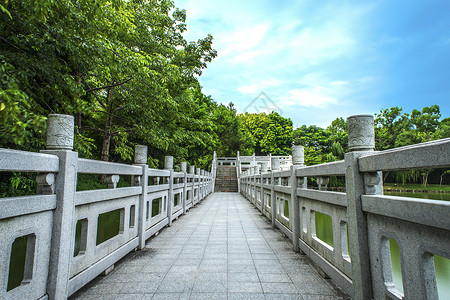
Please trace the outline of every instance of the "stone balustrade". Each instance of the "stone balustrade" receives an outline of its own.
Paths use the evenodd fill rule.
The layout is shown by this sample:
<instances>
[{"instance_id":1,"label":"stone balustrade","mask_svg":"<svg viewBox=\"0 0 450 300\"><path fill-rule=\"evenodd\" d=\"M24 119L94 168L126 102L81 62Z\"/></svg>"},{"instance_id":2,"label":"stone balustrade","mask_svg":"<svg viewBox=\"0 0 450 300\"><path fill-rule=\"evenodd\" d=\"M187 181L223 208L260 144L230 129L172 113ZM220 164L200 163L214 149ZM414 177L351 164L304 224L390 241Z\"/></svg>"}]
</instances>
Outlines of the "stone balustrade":
<instances>
[{"instance_id":1,"label":"stone balustrade","mask_svg":"<svg viewBox=\"0 0 450 300\"><path fill-rule=\"evenodd\" d=\"M383 195L382 172L426 168L444 168L450 165L450 138L374 153L373 117L368 115L348 117L348 128L350 153L345 153L345 160L305 167L302 147L293 146L292 164L288 170L280 168L280 161L278 157L254 158L238 158L238 162L247 161L254 162L239 174L240 192L292 241L294 249L309 256L322 270L323 276L330 277L347 293L357 299L438 299L433 256L437 255L450 259L450 202L389 196ZM404 295L393 283L389 239L394 239L399 245ZM316 219L319 215L331 219L332 241L327 242L321 239L316 227ZM345 192L327 191L330 176L345 178ZM307 185L307 177L315 178L317 188L313 189ZM261 165L269 163L269 167L255 168L255 163Z\"/></svg>"},{"instance_id":2,"label":"stone balustrade","mask_svg":"<svg viewBox=\"0 0 450 300\"><path fill-rule=\"evenodd\" d=\"M0 265L0 299L66 299L98 275L111 270L115 263L131 251L145 247L146 240L193 207L213 191L213 174L199 169L194 175L194 165L188 173L186 163L181 163L181 172L174 172L173 157L166 157L164 170L152 169L147 166L147 146L136 145L134 164L130 165L78 158L78 153L72 151L73 139L73 117L62 115L50 115L48 120L47 149L39 153L35 153L5 149L0 149L0 172L37 172L38 195L4 198L0 200L0 259L4 263ZM109 189L77 191L77 174L90 174L105 175ZM16 270L21 264L15 265L10 259L15 255L13 246L18 241L25 241L26 246L23 270ZM117 234L105 237L101 218L112 217L117 219ZM12 273L17 271L23 274L23 279L18 285L12 286L9 281ZM131 177L132 186L128 187L116 187L122 176Z\"/></svg>"}]
</instances>

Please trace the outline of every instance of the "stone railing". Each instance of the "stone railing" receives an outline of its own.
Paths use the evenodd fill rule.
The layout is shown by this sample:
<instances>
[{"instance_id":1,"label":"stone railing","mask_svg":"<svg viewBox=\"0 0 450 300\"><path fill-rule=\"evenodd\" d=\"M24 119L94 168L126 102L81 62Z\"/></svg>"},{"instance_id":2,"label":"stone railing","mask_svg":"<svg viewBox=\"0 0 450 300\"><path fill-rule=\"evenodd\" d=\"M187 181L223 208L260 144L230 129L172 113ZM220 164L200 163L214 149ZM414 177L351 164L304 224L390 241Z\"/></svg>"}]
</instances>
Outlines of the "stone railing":
<instances>
[{"instance_id":1,"label":"stone railing","mask_svg":"<svg viewBox=\"0 0 450 300\"><path fill-rule=\"evenodd\" d=\"M383 195L381 171L388 171L429 168L442 168L450 166L450 139L446 139L374 153L374 135L373 116L352 116L348 120L349 146L351 153L345 154L345 160L311 166L304 166L303 146L294 146L292 152L293 164L289 170L280 170L278 158L272 158L270 171L265 165L255 165L240 175L240 192L248 199L284 233L292 240L294 250L307 254L321 269L322 275L331 277L345 292L357 299L438 299L438 295L433 256L438 255L450 260L450 202L390 196ZM389 240L394 239L399 246L404 294L393 283ZM331 220L332 241L325 242L316 229L316 218L324 216ZM345 177L346 192L334 192L326 190L330 176ZM307 177L316 178L318 189L310 189L307 185Z\"/></svg>"},{"instance_id":2,"label":"stone railing","mask_svg":"<svg viewBox=\"0 0 450 300\"><path fill-rule=\"evenodd\" d=\"M135 149L135 165L130 165L105 162L78 158L78 153L72 151L73 139L73 117L63 115L50 115L48 121L47 150L37 153L0 149L0 172L36 172L38 188L37 195L0 199L0 269L1 299L65 299L101 273L110 271L116 262L131 251L145 247L146 240L198 203L213 191L213 177L210 173L191 166L188 173L186 162L181 163L181 172L173 172L173 157L166 156L164 170L150 169L147 165L147 147L138 145ZM76 191L77 174L97 174L105 176L109 189L82 191ZM131 176L131 187L117 187L120 176ZM113 220L115 232L108 234L102 219L109 218ZM11 284L10 279L12 272L23 273L23 279L17 284ZM12 257L20 256L14 245L20 243L24 244L23 257L12 261Z\"/></svg>"},{"instance_id":3,"label":"stone railing","mask_svg":"<svg viewBox=\"0 0 450 300\"><path fill-rule=\"evenodd\" d=\"M288 170L292 164L292 156L271 156L273 155L265 156L239 156L239 154L237 158L238 164L239 174L250 169L251 168L259 164L263 169L265 164L268 168L272 161L276 161L280 166L280 170Z\"/></svg>"}]
</instances>

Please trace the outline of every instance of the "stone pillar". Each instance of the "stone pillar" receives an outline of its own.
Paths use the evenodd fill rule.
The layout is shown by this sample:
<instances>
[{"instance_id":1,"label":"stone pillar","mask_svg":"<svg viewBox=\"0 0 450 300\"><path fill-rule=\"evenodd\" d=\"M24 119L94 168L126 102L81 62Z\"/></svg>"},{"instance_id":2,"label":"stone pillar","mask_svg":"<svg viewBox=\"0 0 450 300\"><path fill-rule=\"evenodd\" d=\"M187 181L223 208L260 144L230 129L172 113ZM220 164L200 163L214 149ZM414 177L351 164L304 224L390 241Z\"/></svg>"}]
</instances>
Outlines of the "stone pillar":
<instances>
[{"instance_id":1,"label":"stone pillar","mask_svg":"<svg viewBox=\"0 0 450 300\"><path fill-rule=\"evenodd\" d=\"M135 145L135 151L134 164L147 164L148 147L144 145Z\"/></svg>"},{"instance_id":2,"label":"stone pillar","mask_svg":"<svg viewBox=\"0 0 450 300\"><path fill-rule=\"evenodd\" d=\"M272 157L271 160L271 169L272 171L276 171L280 170L280 158L274 157Z\"/></svg>"},{"instance_id":3,"label":"stone pillar","mask_svg":"<svg viewBox=\"0 0 450 300\"><path fill-rule=\"evenodd\" d=\"M292 164L294 165L298 165L303 166L304 164L304 148L303 146L293 145L292 148Z\"/></svg>"},{"instance_id":4,"label":"stone pillar","mask_svg":"<svg viewBox=\"0 0 450 300\"><path fill-rule=\"evenodd\" d=\"M370 267L366 217L362 211L361 196L365 193L364 174L359 172L358 163L358 158L374 150L374 123L373 116L369 115L358 115L347 118L348 130L349 148L351 152L345 154L346 174L346 189L348 201L347 211L348 213L348 225L350 249L352 264L352 277L354 288L354 299L369 299L373 298ZM372 185L373 190L382 190L382 187L373 187ZM374 175L381 177L381 171ZM381 179L379 183L374 185L381 186Z\"/></svg>"},{"instance_id":5,"label":"stone pillar","mask_svg":"<svg viewBox=\"0 0 450 300\"><path fill-rule=\"evenodd\" d=\"M356 115L348 117L347 121L348 129L348 133L349 149L351 152L356 151L373 151L375 147L374 121L373 115Z\"/></svg>"},{"instance_id":6,"label":"stone pillar","mask_svg":"<svg viewBox=\"0 0 450 300\"><path fill-rule=\"evenodd\" d=\"M204 170L202 169L200 169L199 186L199 203L202 199L203 201L204 194L203 196L204 190Z\"/></svg>"},{"instance_id":7,"label":"stone pillar","mask_svg":"<svg viewBox=\"0 0 450 300\"><path fill-rule=\"evenodd\" d=\"M263 162L261 166L261 172L264 173L268 171L268 164L267 162Z\"/></svg>"},{"instance_id":8,"label":"stone pillar","mask_svg":"<svg viewBox=\"0 0 450 300\"><path fill-rule=\"evenodd\" d=\"M300 146L292 145L292 157L291 176L290 180L291 188L291 198L289 211L290 215L289 217L292 233L293 247L294 251L299 252L300 250L299 246L300 232L301 223L300 222L300 201L297 196L297 192L298 184L296 173L298 169L304 166L304 147Z\"/></svg>"},{"instance_id":9,"label":"stone pillar","mask_svg":"<svg viewBox=\"0 0 450 300\"><path fill-rule=\"evenodd\" d=\"M50 255L49 275L47 282L47 291L49 299L65 299L68 295L68 284L70 276L70 266L73 255L74 239L75 234L74 230L75 220L75 198L77 174L78 153L72 151L73 147L74 131L74 120L73 116L53 114L48 116L47 139L47 149L40 152L55 155L59 157L59 171L56 176L54 184L54 188L56 196L56 207L53 216L53 224Z\"/></svg>"},{"instance_id":10,"label":"stone pillar","mask_svg":"<svg viewBox=\"0 0 450 300\"><path fill-rule=\"evenodd\" d=\"M174 175L173 164L173 156L165 156L165 169L170 171L169 183L168 200L167 206L168 220L168 226L171 226L173 221L172 213L173 209L173 203L174 199L173 190Z\"/></svg>"},{"instance_id":11,"label":"stone pillar","mask_svg":"<svg viewBox=\"0 0 450 300\"><path fill-rule=\"evenodd\" d=\"M182 171L184 175L183 184L182 203L183 210L183 214L186 214L186 210L187 194L187 162L181 162L180 165L181 173Z\"/></svg>"},{"instance_id":12,"label":"stone pillar","mask_svg":"<svg viewBox=\"0 0 450 300\"><path fill-rule=\"evenodd\" d=\"M47 133L46 150L66 150L70 151L73 150L74 130L74 118L73 116L57 114L49 114L47 122Z\"/></svg>"},{"instance_id":13,"label":"stone pillar","mask_svg":"<svg viewBox=\"0 0 450 300\"><path fill-rule=\"evenodd\" d=\"M170 170L173 169L173 156L165 156L165 168L166 170Z\"/></svg>"},{"instance_id":14,"label":"stone pillar","mask_svg":"<svg viewBox=\"0 0 450 300\"><path fill-rule=\"evenodd\" d=\"M275 190L274 188L276 184L275 183L274 171L272 168L271 173L271 202L271 218L272 226L275 227L276 227L276 221L275 223L276 217L276 212L277 214L276 206L277 202L276 204Z\"/></svg>"},{"instance_id":15,"label":"stone pillar","mask_svg":"<svg viewBox=\"0 0 450 300\"><path fill-rule=\"evenodd\" d=\"M261 166L260 165L256 165L255 168L255 175L260 175Z\"/></svg>"},{"instance_id":16,"label":"stone pillar","mask_svg":"<svg viewBox=\"0 0 450 300\"><path fill-rule=\"evenodd\" d=\"M189 170L189 174L192 174L191 178L192 180L191 184L189 188L191 192L190 198L191 202L191 207L195 206L194 205L194 194L195 176L195 167L194 165L190 165Z\"/></svg>"},{"instance_id":17,"label":"stone pillar","mask_svg":"<svg viewBox=\"0 0 450 300\"><path fill-rule=\"evenodd\" d=\"M142 191L139 197L138 218L138 223L139 249L143 249L145 247L146 235L146 210L148 179L148 166L146 165L147 161L148 150L147 146L141 145L135 145L135 151L134 164L142 167L143 171L141 178L137 177L137 176L133 178L133 184L137 185L142 187Z\"/></svg>"}]
</instances>

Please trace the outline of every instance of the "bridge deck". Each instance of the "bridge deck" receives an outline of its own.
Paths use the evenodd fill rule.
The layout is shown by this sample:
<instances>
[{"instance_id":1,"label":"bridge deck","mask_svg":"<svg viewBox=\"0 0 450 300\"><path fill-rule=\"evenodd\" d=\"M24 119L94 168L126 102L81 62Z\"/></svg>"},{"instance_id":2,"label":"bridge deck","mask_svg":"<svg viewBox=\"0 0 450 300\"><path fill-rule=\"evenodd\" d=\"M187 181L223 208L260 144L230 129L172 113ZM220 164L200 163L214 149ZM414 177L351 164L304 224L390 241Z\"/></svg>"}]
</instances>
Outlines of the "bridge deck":
<instances>
[{"instance_id":1,"label":"bridge deck","mask_svg":"<svg viewBox=\"0 0 450 300\"><path fill-rule=\"evenodd\" d=\"M306 257L293 252L290 242L271 226L250 203L237 193L213 193L185 216L173 223L172 227L166 228L156 237L149 240L144 250L130 254L116 265L116 269L107 276L97 278L72 297L73 299L221 299L348 299L343 293L335 287L331 280L326 280L319 276L313 264Z\"/></svg>"}]
</instances>

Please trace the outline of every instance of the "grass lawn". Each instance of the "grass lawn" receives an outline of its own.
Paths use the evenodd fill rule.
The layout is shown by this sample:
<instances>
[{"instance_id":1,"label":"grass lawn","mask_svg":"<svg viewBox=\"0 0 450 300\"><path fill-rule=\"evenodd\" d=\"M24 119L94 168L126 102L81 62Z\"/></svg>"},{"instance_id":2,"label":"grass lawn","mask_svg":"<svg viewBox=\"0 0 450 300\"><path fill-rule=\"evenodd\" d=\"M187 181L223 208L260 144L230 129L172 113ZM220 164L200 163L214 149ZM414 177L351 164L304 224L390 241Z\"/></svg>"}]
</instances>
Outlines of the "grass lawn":
<instances>
[{"instance_id":1,"label":"grass lawn","mask_svg":"<svg viewBox=\"0 0 450 300\"><path fill-rule=\"evenodd\" d=\"M387 190L391 189L398 190L411 190L432 191L441 191L450 192L450 185L445 185L439 186L439 184L431 184L425 187L420 184L410 184L412 183L407 184L403 184L385 183L384 185L384 189Z\"/></svg>"}]
</instances>

